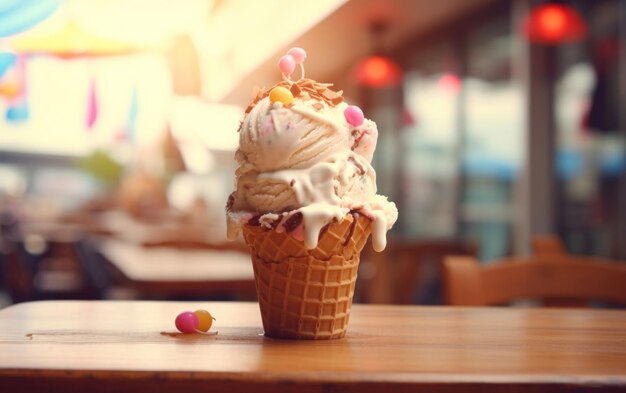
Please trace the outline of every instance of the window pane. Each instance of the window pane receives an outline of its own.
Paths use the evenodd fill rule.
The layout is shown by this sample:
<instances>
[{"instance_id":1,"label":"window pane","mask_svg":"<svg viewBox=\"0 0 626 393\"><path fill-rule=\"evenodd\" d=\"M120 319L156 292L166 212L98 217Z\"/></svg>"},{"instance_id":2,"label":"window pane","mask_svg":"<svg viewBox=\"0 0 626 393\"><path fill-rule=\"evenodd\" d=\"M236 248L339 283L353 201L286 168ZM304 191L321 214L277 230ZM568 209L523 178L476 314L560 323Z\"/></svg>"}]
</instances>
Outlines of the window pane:
<instances>
[{"instance_id":1,"label":"window pane","mask_svg":"<svg viewBox=\"0 0 626 393\"><path fill-rule=\"evenodd\" d=\"M467 75L464 79L463 97L465 122L463 150L463 194L460 220L464 236L475 239L480 243L481 259L489 260L510 254L514 219L515 187L523 162L523 97L519 85L513 81L511 75L514 41L508 19L504 16L473 31L469 34Z\"/></svg>"}]
</instances>

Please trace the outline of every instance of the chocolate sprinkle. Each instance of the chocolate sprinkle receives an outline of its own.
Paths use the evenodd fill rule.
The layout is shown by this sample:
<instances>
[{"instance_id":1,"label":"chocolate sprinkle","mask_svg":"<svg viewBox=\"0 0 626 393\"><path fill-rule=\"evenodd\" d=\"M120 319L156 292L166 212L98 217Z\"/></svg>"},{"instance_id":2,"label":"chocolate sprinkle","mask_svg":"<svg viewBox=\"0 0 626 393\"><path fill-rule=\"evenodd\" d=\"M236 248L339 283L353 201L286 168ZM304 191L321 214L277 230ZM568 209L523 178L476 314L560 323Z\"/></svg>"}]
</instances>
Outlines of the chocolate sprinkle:
<instances>
[{"instance_id":1,"label":"chocolate sprinkle","mask_svg":"<svg viewBox=\"0 0 626 393\"><path fill-rule=\"evenodd\" d=\"M291 232L297 228L303 220L303 216L301 212L297 212L294 214L286 220L285 221L283 225L285 229L287 232Z\"/></svg>"},{"instance_id":2,"label":"chocolate sprinkle","mask_svg":"<svg viewBox=\"0 0 626 393\"><path fill-rule=\"evenodd\" d=\"M261 225L260 220L261 215L259 214L257 214L249 219L248 221L248 225L253 226L259 226Z\"/></svg>"},{"instance_id":3,"label":"chocolate sprinkle","mask_svg":"<svg viewBox=\"0 0 626 393\"><path fill-rule=\"evenodd\" d=\"M355 160L354 157L350 156L348 159L348 161L352 162L359 170L359 174L363 176L366 172L362 165Z\"/></svg>"}]
</instances>

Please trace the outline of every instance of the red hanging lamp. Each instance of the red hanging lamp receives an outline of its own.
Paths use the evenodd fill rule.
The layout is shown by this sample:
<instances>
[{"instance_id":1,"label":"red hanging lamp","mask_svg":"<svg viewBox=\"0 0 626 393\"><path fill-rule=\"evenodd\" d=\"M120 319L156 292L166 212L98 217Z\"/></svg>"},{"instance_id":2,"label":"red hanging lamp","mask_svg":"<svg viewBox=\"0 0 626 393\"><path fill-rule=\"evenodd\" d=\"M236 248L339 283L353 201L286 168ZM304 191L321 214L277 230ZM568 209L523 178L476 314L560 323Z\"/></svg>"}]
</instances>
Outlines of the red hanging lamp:
<instances>
[{"instance_id":1,"label":"red hanging lamp","mask_svg":"<svg viewBox=\"0 0 626 393\"><path fill-rule=\"evenodd\" d=\"M381 39L388 27L388 23L384 21L377 21L372 23L370 27L372 38L374 42L374 54L366 57L357 62L352 71L353 78L358 85L371 88L379 88L399 86L402 82L403 76L403 72L401 68L392 58L380 54L382 45Z\"/></svg>"},{"instance_id":2,"label":"red hanging lamp","mask_svg":"<svg viewBox=\"0 0 626 393\"><path fill-rule=\"evenodd\" d=\"M375 55L373 56L369 56L357 63L354 69L354 76L357 83L362 86L376 88L397 86L401 83L403 72L397 63L388 57Z\"/></svg>"},{"instance_id":3,"label":"red hanging lamp","mask_svg":"<svg viewBox=\"0 0 626 393\"><path fill-rule=\"evenodd\" d=\"M522 33L530 42L538 44L553 45L576 42L582 39L586 34L588 29L585 21L575 8L562 4L545 4L533 8L522 23Z\"/></svg>"}]
</instances>

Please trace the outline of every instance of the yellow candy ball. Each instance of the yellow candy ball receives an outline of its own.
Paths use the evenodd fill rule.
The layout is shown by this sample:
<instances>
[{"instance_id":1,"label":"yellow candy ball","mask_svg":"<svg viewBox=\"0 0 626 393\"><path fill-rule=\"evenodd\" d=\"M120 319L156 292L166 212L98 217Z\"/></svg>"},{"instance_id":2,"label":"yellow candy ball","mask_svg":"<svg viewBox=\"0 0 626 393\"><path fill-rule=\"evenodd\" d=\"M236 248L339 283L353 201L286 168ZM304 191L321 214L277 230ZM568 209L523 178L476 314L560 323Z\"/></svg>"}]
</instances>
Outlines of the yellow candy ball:
<instances>
[{"instance_id":1,"label":"yellow candy ball","mask_svg":"<svg viewBox=\"0 0 626 393\"><path fill-rule=\"evenodd\" d=\"M289 105L293 103L294 97L290 90L284 87L279 86L272 89L269 94L270 102L274 103L277 102L281 102L285 105Z\"/></svg>"},{"instance_id":2,"label":"yellow candy ball","mask_svg":"<svg viewBox=\"0 0 626 393\"><path fill-rule=\"evenodd\" d=\"M207 332L211 327L214 319L210 313L208 311L204 310L198 310L194 312L198 319L198 325L197 330L204 332Z\"/></svg>"}]
</instances>

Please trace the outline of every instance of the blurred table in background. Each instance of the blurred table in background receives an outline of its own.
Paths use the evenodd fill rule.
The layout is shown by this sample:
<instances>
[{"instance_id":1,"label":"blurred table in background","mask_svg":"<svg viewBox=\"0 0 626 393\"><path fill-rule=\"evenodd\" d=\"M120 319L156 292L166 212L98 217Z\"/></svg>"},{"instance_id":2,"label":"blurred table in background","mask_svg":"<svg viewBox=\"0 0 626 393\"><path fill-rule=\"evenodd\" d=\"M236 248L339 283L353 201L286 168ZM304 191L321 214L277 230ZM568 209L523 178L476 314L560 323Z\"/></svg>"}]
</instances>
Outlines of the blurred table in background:
<instances>
[{"instance_id":1,"label":"blurred table in background","mask_svg":"<svg viewBox=\"0 0 626 393\"><path fill-rule=\"evenodd\" d=\"M53 223L57 225L65 225L89 234L113 237L136 243L157 242L163 241L168 242L183 241L201 243L223 243L226 239L226 233L225 226L216 225L201 225L187 220L183 217L169 212L164 212L149 219L140 219L119 210L113 210L94 214L82 213L70 214L60 217Z\"/></svg>"},{"instance_id":2,"label":"blurred table in background","mask_svg":"<svg viewBox=\"0 0 626 393\"><path fill-rule=\"evenodd\" d=\"M148 247L114 239L107 239L98 244L100 252L124 278L126 284L143 298L161 298L189 296L199 299L219 297L243 300L256 298L253 270L249 255L243 252L234 250L164 247Z\"/></svg>"},{"instance_id":3,"label":"blurred table in background","mask_svg":"<svg viewBox=\"0 0 626 393\"><path fill-rule=\"evenodd\" d=\"M218 226L202 225L170 212L163 212L149 219L139 219L116 209L95 213L77 212L53 218L31 217L18 221L12 239L6 239L6 253L1 254L2 268L9 280L8 289L15 302L53 298L119 298L180 299L184 298L252 300L256 298L253 273L247 247L243 242L226 242L225 230ZM43 278L54 287L56 291L38 290L37 283ZM67 281L59 279L71 275L75 278L71 288L65 288ZM56 256L58 248L64 250L61 258ZM49 263L53 256L56 263Z\"/></svg>"}]
</instances>

